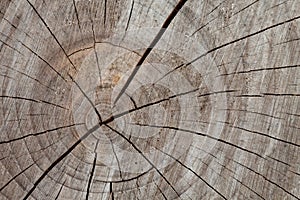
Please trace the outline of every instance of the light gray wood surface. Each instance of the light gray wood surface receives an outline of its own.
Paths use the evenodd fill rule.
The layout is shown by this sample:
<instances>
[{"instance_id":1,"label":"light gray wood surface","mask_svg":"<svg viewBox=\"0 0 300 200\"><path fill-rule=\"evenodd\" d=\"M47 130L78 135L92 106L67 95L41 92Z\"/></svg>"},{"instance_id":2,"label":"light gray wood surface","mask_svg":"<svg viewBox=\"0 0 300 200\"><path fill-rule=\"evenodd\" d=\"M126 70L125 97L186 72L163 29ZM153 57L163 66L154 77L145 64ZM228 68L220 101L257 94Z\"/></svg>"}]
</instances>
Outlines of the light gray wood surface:
<instances>
[{"instance_id":1,"label":"light gray wood surface","mask_svg":"<svg viewBox=\"0 0 300 200\"><path fill-rule=\"evenodd\" d=\"M300 71L300 0L292 0L143 0L0 0L0 199L147 199L300 199Z\"/></svg>"}]
</instances>

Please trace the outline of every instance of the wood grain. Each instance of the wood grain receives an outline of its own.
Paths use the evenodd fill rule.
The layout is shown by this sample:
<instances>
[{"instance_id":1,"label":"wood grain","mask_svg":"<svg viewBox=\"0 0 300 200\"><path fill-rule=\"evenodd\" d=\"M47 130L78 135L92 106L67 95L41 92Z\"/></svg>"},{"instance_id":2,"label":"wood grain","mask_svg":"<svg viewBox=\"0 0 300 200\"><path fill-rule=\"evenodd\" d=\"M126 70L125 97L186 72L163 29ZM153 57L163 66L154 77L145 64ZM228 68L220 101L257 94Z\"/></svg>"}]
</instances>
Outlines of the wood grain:
<instances>
[{"instance_id":1,"label":"wood grain","mask_svg":"<svg viewBox=\"0 0 300 200\"><path fill-rule=\"evenodd\" d=\"M251 0L174 0L170 1L154 0L102 0L52 0L0 0L0 199L177 199L300 199L300 39L300 0Z\"/></svg>"}]
</instances>

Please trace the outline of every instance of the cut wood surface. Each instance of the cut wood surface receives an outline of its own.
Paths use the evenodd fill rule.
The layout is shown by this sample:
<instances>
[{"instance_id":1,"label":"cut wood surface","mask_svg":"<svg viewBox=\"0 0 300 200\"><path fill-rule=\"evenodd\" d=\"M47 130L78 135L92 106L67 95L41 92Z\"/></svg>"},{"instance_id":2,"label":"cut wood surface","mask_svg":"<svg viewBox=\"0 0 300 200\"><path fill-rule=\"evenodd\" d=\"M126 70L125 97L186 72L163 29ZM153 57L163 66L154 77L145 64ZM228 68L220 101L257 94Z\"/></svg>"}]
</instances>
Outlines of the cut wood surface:
<instances>
[{"instance_id":1,"label":"cut wood surface","mask_svg":"<svg viewBox=\"0 0 300 200\"><path fill-rule=\"evenodd\" d=\"M300 199L300 0L69 0L0 0L0 200L31 199L43 200L48 199L194 199Z\"/></svg>"}]
</instances>

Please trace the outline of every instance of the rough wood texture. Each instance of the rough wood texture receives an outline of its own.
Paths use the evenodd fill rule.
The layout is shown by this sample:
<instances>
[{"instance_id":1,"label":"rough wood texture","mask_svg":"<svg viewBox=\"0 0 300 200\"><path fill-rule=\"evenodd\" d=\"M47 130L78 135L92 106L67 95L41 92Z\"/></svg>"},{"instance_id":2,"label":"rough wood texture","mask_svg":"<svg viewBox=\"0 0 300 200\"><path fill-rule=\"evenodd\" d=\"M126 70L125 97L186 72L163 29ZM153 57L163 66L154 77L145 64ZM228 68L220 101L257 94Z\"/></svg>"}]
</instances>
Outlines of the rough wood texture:
<instances>
[{"instance_id":1,"label":"rough wood texture","mask_svg":"<svg viewBox=\"0 0 300 200\"><path fill-rule=\"evenodd\" d=\"M204 199L300 199L300 194L300 35L300 0L292 0L141 0L0 0L0 7L0 177L0 199Z\"/></svg>"}]
</instances>

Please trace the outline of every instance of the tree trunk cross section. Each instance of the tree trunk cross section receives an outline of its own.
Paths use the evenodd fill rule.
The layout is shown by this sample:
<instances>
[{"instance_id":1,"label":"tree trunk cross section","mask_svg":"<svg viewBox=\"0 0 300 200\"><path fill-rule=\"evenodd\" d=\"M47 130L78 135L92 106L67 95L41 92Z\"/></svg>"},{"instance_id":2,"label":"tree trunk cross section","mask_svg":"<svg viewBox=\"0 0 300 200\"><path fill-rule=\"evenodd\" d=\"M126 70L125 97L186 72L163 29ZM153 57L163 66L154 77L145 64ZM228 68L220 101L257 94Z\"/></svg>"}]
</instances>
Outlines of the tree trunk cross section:
<instances>
[{"instance_id":1,"label":"tree trunk cross section","mask_svg":"<svg viewBox=\"0 0 300 200\"><path fill-rule=\"evenodd\" d=\"M92 200L109 199L300 199L300 12L300 1L255 0L251 1L239 0L145 0L77 0L67 1L1 0L0 7L0 199L88 199Z\"/></svg>"}]
</instances>

